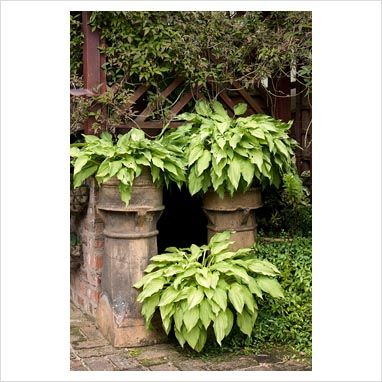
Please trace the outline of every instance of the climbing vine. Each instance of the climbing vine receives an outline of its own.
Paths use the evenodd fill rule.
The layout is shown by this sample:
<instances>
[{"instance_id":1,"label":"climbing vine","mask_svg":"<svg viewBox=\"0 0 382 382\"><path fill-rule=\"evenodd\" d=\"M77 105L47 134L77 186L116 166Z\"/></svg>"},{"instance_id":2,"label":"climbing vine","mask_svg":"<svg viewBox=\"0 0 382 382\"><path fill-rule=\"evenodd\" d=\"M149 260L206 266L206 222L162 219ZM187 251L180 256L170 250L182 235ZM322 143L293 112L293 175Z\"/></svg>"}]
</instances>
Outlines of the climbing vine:
<instances>
[{"instance_id":1,"label":"climbing vine","mask_svg":"<svg viewBox=\"0 0 382 382\"><path fill-rule=\"evenodd\" d=\"M262 79L290 75L292 67L296 70L296 78L303 86L303 92L310 93L311 87L311 12L174 12L157 12L98 11L92 12L89 23L92 30L99 30L104 43L100 47L100 51L106 55L106 61L103 67L105 71L110 94L100 100L107 108L109 125L119 125L125 119L133 116L126 106L126 97L140 84L150 84L153 90L149 96L148 102L160 103L160 108L163 117L179 93L173 92L174 100L161 100L159 92L176 76L184 77L187 84L202 86L202 90L207 91L207 80L228 89L233 81L237 79L246 89L259 84ZM82 63L81 51L83 38L78 14L71 15L71 71L72 77L80 74Z\"/></svg>"}]
</instances>

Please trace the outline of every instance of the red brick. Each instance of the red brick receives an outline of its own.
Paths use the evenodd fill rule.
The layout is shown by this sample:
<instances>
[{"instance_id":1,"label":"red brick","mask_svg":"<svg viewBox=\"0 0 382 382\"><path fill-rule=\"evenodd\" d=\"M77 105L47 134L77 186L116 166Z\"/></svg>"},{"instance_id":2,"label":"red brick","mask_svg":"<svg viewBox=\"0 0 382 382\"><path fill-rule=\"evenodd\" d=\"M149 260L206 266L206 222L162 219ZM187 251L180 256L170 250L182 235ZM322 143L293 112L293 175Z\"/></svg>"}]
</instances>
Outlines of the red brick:
<instances>
[{"instance_id":1,"label":"red brick","mask_svg":"<svg viewBox=\"0 0 382 382\"><path fill-rule=\"evenodd\" d=\"M103 256L90 256L89 259L89 267L94 269L97 270L101 270L103 266Z\"/></svg>"},{"instance_id":2,"label":"red brick","mask_svg":"<svg viewBox=\"0 0 382 382\"><path fill-rule=\"evenodd\" d=\"M95 245L94 243L95 248L104 248L104 239L98 238L100 239L96 239L95 241Z\"/></svg>"},{"instance_id":3,"label":"red brick","mask_svg":"<svg viewBox=\"0 0 382 382\"><path fill-rule=\"evenodd\" d=\"M80 307L83 307L84 305L84 300L81 296L77 296L77 302Z\"/></svg>"},{"instance_id":4,"label":"red brick","mask_svg":"<svg viewBox=\"0 0 382 382\"><path fill-rule=\"evenodd\" d=\"M104 228L104 224L102 222L100 223L98 222L94 224L94 231L96 235L102 235L103 233Z\"/></svg>"},{"instance_id":5,"label":"red brick","mask_svg":"<svg viewBox=\"0 0 382 382\"><path fill-rule=\"evenodd\" d=\"M101 284L101 278L100 274L90 270L87 270L87 282L91 285L97 287L99 287Z\"/></svg>"}]
</instances>

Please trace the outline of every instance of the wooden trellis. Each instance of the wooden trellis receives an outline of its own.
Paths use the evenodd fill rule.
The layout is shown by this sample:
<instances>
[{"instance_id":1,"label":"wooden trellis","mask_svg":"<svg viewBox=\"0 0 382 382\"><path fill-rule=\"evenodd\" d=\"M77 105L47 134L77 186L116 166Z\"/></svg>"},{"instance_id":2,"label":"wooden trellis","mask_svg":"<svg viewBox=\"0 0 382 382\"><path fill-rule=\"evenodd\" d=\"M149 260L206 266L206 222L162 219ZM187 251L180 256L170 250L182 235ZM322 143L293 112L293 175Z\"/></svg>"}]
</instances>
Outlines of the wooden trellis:
<instances>
[{"instance_id":1,"label":"wooden trellis","mask_svg":"<svg viewBox=\"0 0 382 382\"><path fill-rule=\"evenodd\" d=\"M301 95L298 82L292 83L289 77L285 77L270 82L269 93L262 86L250 92L242 87L236 80L230 85L229 90L221 88L211 81L207 83L216 95L218 93L218 100L224 104L229 114L233 115L233 108L237 103L244 102L248 104L247 115L255 113L265 113L284 121L294 120L291 136L295 139L303 149L296 152L297 166L300 172L306 170L311 170L311 108L306 98ZM189 103L204 96L197 86L187 88L183 79L177 76L158 94L162 99L166 99L176 91L182 89L183 93L171 107L167 120L159 119L152 119L152 116L157 109L158 105L147 101L147 96L150 89L150 85L141 85L137 87L127 101L126 105L132 112L133 116L129 122L124 125L118 126L118 130L123 131L135 127L139 127L153 135L157 134L169 120L169 127L179 127L183 121L171 121L175 116L182 112ZM100 68L106 59L100 53L98 48L101 44L99 30L92 32L88 24L91 12L82 12L82 25L84 36L83 61L83 69L84 89L71 89L71 96L91 96L95 88L102 92L106 92L106 83L105 72ZM93 135L92 125L94 121L91 117L84 123L84 133ZM291 98L293 88L296 96Z\"/></svg>"}]
</instances>

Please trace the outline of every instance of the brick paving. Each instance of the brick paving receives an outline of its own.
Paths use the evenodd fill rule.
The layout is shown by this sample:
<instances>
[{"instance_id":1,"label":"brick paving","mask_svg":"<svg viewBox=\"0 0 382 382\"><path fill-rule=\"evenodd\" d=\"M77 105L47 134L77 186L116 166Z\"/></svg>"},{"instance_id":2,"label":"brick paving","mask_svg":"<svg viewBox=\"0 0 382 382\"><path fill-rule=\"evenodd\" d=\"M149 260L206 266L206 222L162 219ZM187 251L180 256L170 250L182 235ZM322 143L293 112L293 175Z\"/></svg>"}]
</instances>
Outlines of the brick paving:
<instances>
[{"instance_id":1,"label":"brick paving","mask_svg":"<svg viewBox=\"0 0 382 382\"><path fill-rule=\"evenodd\" d=\"M70 363L72 371L121 371L125 370L136 371L170 371L223 370L262 371L283 370L288 371L311 370L310 366L294 360L283 360L274 355L265 354L257 355L251 354L247 355L239 354L235 355L230 353L229 357L221 355L206 357L191 356L189 352L185 351L175 344L170 343L138 348L113 348L97 329L94 319L84 314L72 304L71 309L71 342Z\"/></svg>"}]
</instances>

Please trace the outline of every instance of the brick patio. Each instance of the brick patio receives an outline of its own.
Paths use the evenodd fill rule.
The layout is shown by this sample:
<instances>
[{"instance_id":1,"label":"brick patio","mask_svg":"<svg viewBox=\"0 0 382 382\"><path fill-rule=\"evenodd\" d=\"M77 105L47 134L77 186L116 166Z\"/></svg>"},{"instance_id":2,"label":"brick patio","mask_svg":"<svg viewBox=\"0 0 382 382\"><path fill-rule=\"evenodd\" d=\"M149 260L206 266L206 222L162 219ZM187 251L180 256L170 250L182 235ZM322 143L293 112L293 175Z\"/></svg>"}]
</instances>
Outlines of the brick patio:
<instances>
[{"instance_id":1,"label":"brick patio","mask_svg":"<svg viewBox=\"0 0 382 382\"><path fill-rule=\"evenodd\" d=\"M221 355L206 358L193 355L172 343L136 348L113 348L98 331L93 318L84 314L72 304L71 309L71 345L70 362L72 371L120 371L124 370L137 371L170 371L225 370L260 371L283 370L288 371L311 370L309 366L293 360L283 360L273 355L265 354L257 355L251 354L247 355L241 354L235 355L230 353L229 357Z\"/></svg>"}]
</instances>

